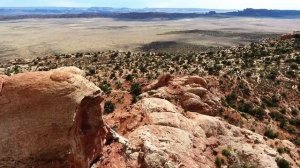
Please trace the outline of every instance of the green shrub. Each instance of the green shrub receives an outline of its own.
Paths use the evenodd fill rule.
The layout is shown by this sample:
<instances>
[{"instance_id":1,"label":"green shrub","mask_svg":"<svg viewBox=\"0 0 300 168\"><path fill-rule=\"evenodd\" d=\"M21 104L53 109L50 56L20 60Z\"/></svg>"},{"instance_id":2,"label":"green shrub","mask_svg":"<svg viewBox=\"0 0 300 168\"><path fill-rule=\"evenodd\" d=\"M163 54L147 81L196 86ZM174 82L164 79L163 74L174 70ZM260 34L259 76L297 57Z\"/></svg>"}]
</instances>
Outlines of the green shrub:
<instances>
[{"instance_id":1,"label":"green shrub","mask_svg":"<svg viewBox=\"0 0 300 168\"><path fill-rule=\"evenodd\" d=\"M241 102L243 103L239 103L238 110L249 114L252 114L253 105L249 102Z\"/></svg>"},{"instance_id":2,"label":"green shrub","mask_svg":"<svg viewBox=\"0 0 300 168\"><path fill-rule=\"evenodd\" d=\"M276 95L274 95L271 97L266 96L262 98L263 103L267 105L269 107L277 107L280 100Z\"/></svg>"},{"instance_id":3,"label":"green shrub","mask_svg":"<svg viewBox=\"0 0 300 168\"><path fill-rule=\"evenodd\" d=\"M285 153L285 151L283 147L278 147L277 150L279 154L281 154Z\"/></svg>"},{"instance_id":4,"label":"green shrub","mask_svg":"<svg viewBox=\"0 0 300 168\"><path fill-rule=\"evenodd\" d=\"M299 147L300 145L300 138L296 138L291 141L295 144L295 145Z\"/></svg>"},{"instance_id":5,"label":"green shrub","mask_svg":"<svg viewBox=\"0 0 300 168\"><path fill-rule=\"evenodd\" d=\"M284 127L288 126L288 122L285 118L284 120L281 120L280 123L279 127L282 128L286 128Z\"/></svg>"},{"instance_id":6,"label":"green shrub","mask_svg":"<svg viewBox=\"0 0 300 168\"><path fill-rule=\"evenodd\" d=\"M274 139L278 137L278 132L273 131L273 130L269 128L267 129L266 130L264 134L264 136L265 136L271 139Z\"/></svg>"},{"instance_id":7,"label":"green shrub","mask_svg":"<svg viewBox=\"0 0 300 168\"><path fill-rule=\"evenodd\" d=\"M285 127L285 131L286 129L289 133L293 134L296 134L296 130L294 126L290 125L288 125Z\"/></svg>"},{"instance_id":8,"label":"green shrub","mask_svg":"<svg viewBox=\"0 0 300 168\"><path fill-rule=\"evenodd\" d=\"M282 158L277 158L276 160L278 167L279 168L291 168L290 163L284 159Z\"/></svg>"},{"instance_id":9,"label":"green shrub","mask_svg":"<svg viewBox=\"0 0 300 168\"><path fill-rule=\"evenodd\" d=\"M133 81L134 77L132 74L128 74L127 76L126 74L125 80L128 81Z\"/></svg>"},{"instance_id":10,"label":"green shrub","mask_svg":"<svg viewBox=\"0 0 300 168\"><path fill-rule=\"evenodd\" d=\"M252 112L254 116L260 119L263 119L266 114L267 114L264 109L260 107L257 107L253 109Z\"/></svg>"},{"instance_id":11,"label":"green shrub","mask_svg":"<svg viewBox=\"0 0 300 168\"><path fill-rule=\"evenodd\" d=\"M296 78L297 76L296 77L296 72L292 70L288 70L286 73L287 77L290 78Z\"/></svg>"},{"instance_id":12,"label":"green shrub","mask_svg":"<svg viewBox=\"0 0 300 168\"><path fill-rule=\"evenodd\" d=\"M111 101L106 101L104 105L104 112L107 113L112 113L115 109L115 104Z\"/></svg>"},{"instance_id":13,"label":"green shrub","mask_svg":"<svg viewBox=\"0 0 300 168\"><path fill-rule=\"evenodd\" d=\"M291 113L293 113L291 114L295 116L299 114L299 110L298 110L294 108L295 109L292 109Z\"/></svg>"},{"instance_id":14,"label":"green shrub","mask_svg":"<svg viewBox=\"0 0 300 168\"><path fill-rule=\"evenodd\" d=\"M101 83L100 88L104 93L109 94L111 93L112 87L111 89L111 84L110 84L106 81L105 81Z\"/></svg>"},{"instance_id":15,"label":"green shrub","mask_svg":"<svg viewBox=\"0 0 300 168\"><path fill-rule=\"evenodd\" d=\"M236 93L234 92L232 92L232 93L226 96L225 99L228 105L234 108L236 103L237 97L238 97Z\"/></svg>"},{"instance_id":16,"label":"green shrub","mask_svg":"<svg viewBox=\"0 0 300 168\"><path fill-rule=\"evenodd\" d=\"M140 66L139 68L142 73L146 73L147 72L147 68L144 66Z\"/></svg>"},{"instance_id":17,"label":"green shrub","mask_svg":"<svg viewBox=\"0 0 300 168\"><path fill-rule=\"evenodd\" d=\"M219 74L219 72L222 68L222 66L217 64L215 64L212 66L207 68L208 73L209 75L213 75L218 76Z\"/></svg>"},{"instance_id":18,"label":"green shrub","mask_svg":"<svg viewBox=\"0 0 300 168\"><path fill-rule=\"evenodd\" d=\"M238 107L238 110L242 112L244 112L253 116L259 119L263 119L267 113L266 113L264 109L260 107L254 107L251 103L247 102L245 103L240 103Z\"/></svg>"},{"instance_id":19,"label":"green shrub","mask_svg":"<svg viewBox=\"0 0 300 168\"><path fill-rule=\"evenodd\" d=\"M294 118L293 118L289 120L289 123L292 125L296 126L300 128L300 119Z\"/></svg>"},{"instance_id":20,"label":"green shrub","mask_svg":"<svg viewBox=\"0 0 300 168\"><path fill-rule=\"evenodd\" d=\"M142 93L142 89L140 84L139 83L135 83L131 85L130 93L135 96L137 96L141 94Z\"/></svg>"},{"instance_id":21,"label":"green shrub","mask_svg":"<svg viewBox=\"0 0 300 168\"><path fill-rule=\"evenodd\" d=\"M289 149L284 147L278 147L277 150L279 154L288 153L289 151Z\"/></svg>"},{"instance_id":22,"label":"green shrub","mask_svg":"<svg viewBox=\"0 0 300 168\"><path fill-rule=\"evenodd\" d=\"M139 96L133 95L131 102L133 104L137 102L138 100L139 102L140 97Z\"/></svg>"},{"instance_id":23,"label":"green shrub","mask_svg":"<svg viewBox=\"0 0 300 168\"><path fill-rule=\"evenodd\" d=\"M215 164L217 168L221 168L222 164L222 159L219 157L218 156L215 160Z\"/></svg>"},{"instance_id":24,"label":"green shrub","mask_svg":"<svg viewBox=\"0 0 300 168\"><path fill-rule=\"evenodd\" d=\"M89 67L88 70L88 74L86 75L92 75L96 74L96 68L94 67Z\"/></svg>"},{"instance_id":25,"label":"green shrub","mask_svg":"<svg viewBox=\"0 0 300 168\"><path fill-rule=\"evenodd\" d=\"M230 149L227 148L222 150L222 155L223 155L227 157L231 156L231 153Z\"/></svg>"},{"instance_id":26,"label":"green shrub","mask_svg":"<svg viewBox=\"0 0 300 168\"><path fill-rule=\"evenodd\" d=\"M278 112L272 112L269 114L273 120L277 121L281 121L285 120L285 116L282 114Z\"/></svg>"}]
</instances>

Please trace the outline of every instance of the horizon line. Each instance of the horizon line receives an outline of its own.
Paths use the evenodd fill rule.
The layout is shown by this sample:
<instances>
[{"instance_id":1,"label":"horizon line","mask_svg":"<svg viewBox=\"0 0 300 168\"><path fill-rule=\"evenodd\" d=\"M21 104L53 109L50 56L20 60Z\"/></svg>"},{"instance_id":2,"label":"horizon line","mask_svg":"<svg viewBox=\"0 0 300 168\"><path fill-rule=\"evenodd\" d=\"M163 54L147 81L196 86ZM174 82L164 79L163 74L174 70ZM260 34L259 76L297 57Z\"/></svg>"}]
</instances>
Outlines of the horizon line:
<instances>
[{"instance_id":1,"label":"horizon line","mask_svg":"<svg viewBox=\"0 0 300 168\"><path fill-rule=\"evenodd\" d=\"M81 6L83 7L75 6L4 6L0 6L0 8L79 8L77 9L84 8L104 8L121 9L201 9L218 10L241 10L250 9L263 10L261 9L270 10L297 10L299 11L300 9L287 9L269 8L254 8L250 7L244 8L235 9L219 8L183 8L177 7L179 8L169 7L145 7L141 8L127 7L118 7L100 6L91 6L87 7Z\"/></svg>"}]
</instances>

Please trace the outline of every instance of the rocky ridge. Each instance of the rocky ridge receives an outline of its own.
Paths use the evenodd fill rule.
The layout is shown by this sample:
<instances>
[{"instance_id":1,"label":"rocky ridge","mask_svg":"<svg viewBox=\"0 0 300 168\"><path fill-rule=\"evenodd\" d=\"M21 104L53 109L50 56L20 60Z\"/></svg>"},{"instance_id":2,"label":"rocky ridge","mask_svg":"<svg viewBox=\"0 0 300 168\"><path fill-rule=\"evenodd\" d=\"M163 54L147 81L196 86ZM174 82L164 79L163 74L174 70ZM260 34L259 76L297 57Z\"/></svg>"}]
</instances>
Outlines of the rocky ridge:
<instances>
[{"instance_id":1,"label":"rocky ridge","mask_svg":"<svg viewBox=\"0 0 300 168\"><path fill-rule=\"evenodd\" d=\"M300 163L299 148L292 143L286 140L270 139L246 129L235 126L230 124L220 117L214 117L219 112L217 107L221 106L221 102L207 87L207 83L203 78L195 76L180 78L174 78L165 83L158 88L151 90L149 86L157 86L158 83L163 83L165 77L161 77L162 81L155 82L152 84L147 87L148 92L141 95L141 100L135 104L133 108L130 112L131 115L140 116L135 118L141 118L139 123L135 125L133 131L126 126L127 132L125 136L128 137L128 144L122 148L115 144L111 144L106 150L107 156L97 163L95 167L114 167L116 163L120 166L135 167L169 168L184 167L216 167L216 160L220 159L223 164L232 167L247 167L270 168L277 167L276 158L283 158L289 161L292 167L297 167ZM278 146L283 147L289 150L289 154L281 155L274 146ZM194 106L197 111L191 110L189 106L185 106L185 101L196 102ZM114 116L115 123L118 123L117 117L125 123L129 123L121 116ZM174 87L179 88L174 93ZM171 103L175 100L179 102ZM123 155L117 155L123 152ZM227 154L223 153L227 150Z\"/></svg>"}]
</instances>

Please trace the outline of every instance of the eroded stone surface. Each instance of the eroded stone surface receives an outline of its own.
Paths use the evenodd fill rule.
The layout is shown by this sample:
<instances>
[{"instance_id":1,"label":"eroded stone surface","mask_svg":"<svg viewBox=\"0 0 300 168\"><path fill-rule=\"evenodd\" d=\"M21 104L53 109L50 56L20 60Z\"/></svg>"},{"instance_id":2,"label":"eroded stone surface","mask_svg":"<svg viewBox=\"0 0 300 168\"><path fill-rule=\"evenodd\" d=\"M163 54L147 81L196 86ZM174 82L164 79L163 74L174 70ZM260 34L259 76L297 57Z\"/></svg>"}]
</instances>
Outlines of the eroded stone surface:
<instances>
[{"instance_id":1,"label":"eroded stone surface","mask_svg":"<svg viewBox=\"0 0 300 168\"><path fill-rule=\"evenodd\" d=\"M224 149L231 149L234 154L235 160L234 164L251 163L260 168L270 168L277 167L276 158L280 156L276 149L270 147L265 139L260 135L244 129L231 125L219 118L188 111L184 114L178 111L168 112L164 110L146 113L150 120L150 124L139 127L129 135L128 156L134 161L140 160L145 167L159 167L163 168L169 165L175 167L215 167L214 163L215 157L215 152L220 152ZM157 109L165 109L169 107L169 103L156 104L159 100L155 99L154 103ZM294 154L294 159L287 155L285 156L294 166L299 156ZM147 98L147 101L143 100L139 103L145 103L149 104L151 99ZM282 143L291 144L284 141ZM161 99L162 102L167 101ZM296 147L289 147L292 149Z\"/></svg>"},{"instance_id":2,"label":"eroded stone surface","mask_svg":"<svg viewBox=\"0 0 300 168\"><path fill-rule=\"evenodd\" d=\"M46 72L34 72L19 74L9 77L0 77L0 84L2 89L0 93L0 134L1 138L0 145L0 167L51 167L60 166L65 167L72 165L75 167L87 167L97 156L101 152L103 140L105 136L105 130L101 113L100 104L102 100L101 95L101 90L82 76L84 72L74 67L68 67ZM76 164L67 160L72 157L76 158Z\"/></svg>"}]
</instances>

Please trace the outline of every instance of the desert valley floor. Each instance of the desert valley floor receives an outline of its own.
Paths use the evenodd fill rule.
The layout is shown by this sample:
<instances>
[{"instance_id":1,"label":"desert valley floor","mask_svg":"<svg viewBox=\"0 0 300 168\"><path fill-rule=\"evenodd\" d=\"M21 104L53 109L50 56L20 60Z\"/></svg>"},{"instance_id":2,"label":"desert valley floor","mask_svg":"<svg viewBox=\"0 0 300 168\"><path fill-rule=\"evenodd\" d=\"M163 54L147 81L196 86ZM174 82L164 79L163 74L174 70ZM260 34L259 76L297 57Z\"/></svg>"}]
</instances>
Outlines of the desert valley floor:
<instances>
[{"instance_id":1,"label":"desert valley floor","mask_svg":"<svg viewBox=\"0 0 300 168\"><path fill-rule=\"evenodd\" d=\"M255 41L263 37L267 37L294 31L300 29L300 19L295 19L241 18L204 18L177 20L166 20L138 21L118 20L103 18L91 18L87 19L81 18L73 19L31 19L3 21L0 22L0 60L8 60L19 57L26 58L32 58L51 55L59 53L70 53L86 51L120 50L123 51L158 50L162 48L171 51L180 50L182 45L185 48L193 47L191 50L204 50L221 46L231 46L246 43L250 41Z\"/></svg>"}]
</instances>

